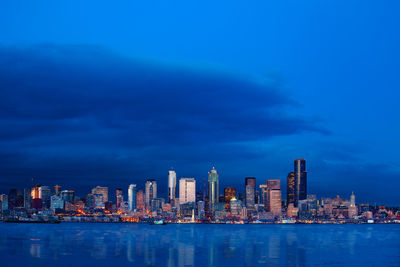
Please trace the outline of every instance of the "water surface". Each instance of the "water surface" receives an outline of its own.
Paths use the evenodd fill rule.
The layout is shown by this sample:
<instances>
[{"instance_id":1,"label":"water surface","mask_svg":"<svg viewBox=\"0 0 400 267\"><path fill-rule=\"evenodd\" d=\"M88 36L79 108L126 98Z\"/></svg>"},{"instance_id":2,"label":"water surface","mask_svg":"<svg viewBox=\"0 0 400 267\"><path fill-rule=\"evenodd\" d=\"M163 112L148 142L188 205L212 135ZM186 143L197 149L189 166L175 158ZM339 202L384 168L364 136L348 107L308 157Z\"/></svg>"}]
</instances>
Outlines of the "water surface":
<instances>
[{"instance_id":1,"label":"water surface","mask_svg":"<svg viewBox=\"0 0 400 267\"><path fill-rule=\"evenodd\" d=\"M12 224L0 223L0 266L113 266L220 266L224 267L237 266L343 266L400 266L400 225L205 225L183 225L171 224L164 226L155 226L143 224L103 223L62 223L58 225L40 224Z\"/></svg>"}]
</instances>

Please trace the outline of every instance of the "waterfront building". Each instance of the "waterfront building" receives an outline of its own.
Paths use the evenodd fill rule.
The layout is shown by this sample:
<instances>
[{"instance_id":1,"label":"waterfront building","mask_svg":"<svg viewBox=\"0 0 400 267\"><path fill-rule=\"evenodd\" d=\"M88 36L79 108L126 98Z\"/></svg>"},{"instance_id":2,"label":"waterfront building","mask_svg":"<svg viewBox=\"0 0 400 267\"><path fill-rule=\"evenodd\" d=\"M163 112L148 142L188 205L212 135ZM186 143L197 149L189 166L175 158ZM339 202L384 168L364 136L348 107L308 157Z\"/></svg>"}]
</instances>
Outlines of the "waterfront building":
<instances>
[{"instance_id":1,"label":"waterfront building","mask_svg":"<svg viewBox=\"0 0 400 267\"><path fill-rule=\"evenodd\" d=\"M24 203L24 199L22 193L21 195L21 191L17 189L11 189L8 196L8 208L11 209L17 208L19 207L23 207Z\"/></svg>"},{"instance_id":2,"label":"waterfront building","mask_svg":"<svg viewBox=\"0 0 400 267\"><path fill-rule=\"evenodd\" d=\"M246 177L245 180L245 203L246 207L249 212L254 212L255 210L255 196L256 182L256 178L252 177Z\"/></svg>"},{"instance_id":3,"label":"waterfront building","mask_svg":"<svg viewBox=\"0 0 400 267\"><path fill-rule=\"evenodd\" d=\"M119 210L123 201L123 190L121 188L117 188L116 191L116 207L117 211ZM128 192L129 194L129 190L128 188Z\"/></svg>"},{"instance_id":4,"label":"waterfront building","mask_svg":"<svg viewBox=\"0 0 400 267\"><path fill-rule=\"evenodd\" d=\"M50 206L50 204L51 190L49 186L40 186L39 191L39 198L42 199L42 206L45 208L49 208Z\"/></svg>"},{"instance_id":5,"label":"waterfront building","mask_svg":"<svg viewBox=\"0 0 400 267\"><path fill-rule=\"evenodd\" d=\"M298 208L294 206L294 203L289 203L287 207L287 217L289 218L293 218L298 216Z\"/></svg>"},{"instance_id":6,"label":"waterfront building","mask_svg":"<svg viewBox=\"0 0 400 267\"><path fill-rule=\"evenodd\" d=\"M136 209L139 211L143 211L145 208L144 199L144 195L143 190L139 190L136 195Z\"/></svg>"},{"instance_id":7,"label":"waterfront building","mask_svg":"<svg viewBox=\"0 0 400 267\"><path fill-rule=\"evenodd\" d=\"M64 209L64 202L62 198L60 198L62 197L58 195L54 195L50 197L50 207L53 211L54 213L56 209Z\"/></svg>"},{"instance_id":8,"label":"waterfront building","mask_svg":"<svg viewBox=\"0 0 400 267\"><path fill-rule=\"evenodd\" d=\"M136 208L136 201L137 189L136 184L130 184L128 190L128 199L129 211L134 211Z\"/></svg>"},{"instance_id":9,"label":"waterfront building","mask_svg":"<svg viewBox=\"0 0 400 267\"><path fill-rule=\"evenodd\" d=\"M157 184L155 180L153 179L148 179L145 184L145 207L147 210L151 210L152 203L151 205L151 203L152 199L157 198Z\"/></svg>"},{"instance_id":10,"label":"waterfront building","mask_svg":"<svg viewBox=\"0 0 400 267\"><path fill-rule=\"evenodd\" d=\"M168 200L170 203L175 201L176 195L176 173L174 170L170 170L169 172L168 179Z\"/></svg>"},{"instance_id":11,"label":"waterfront building","mask_svg":"<svg viewBox=\"0 0 400 267\"><path fill-rule=\"evenodd\" d=\"M152 212L156 212L158 213L162 211L162 207L165 202L165 199L161 198L152 198L151 201L151 205L150 203L151 210Z\"/></svg>"},{"instance_id":12,"label":"waterfront building","mask_svg":"<svg viewBox=\"0 0 400 267\"><path fill-rule=\"evenodd\" d=\"M196 209L196 205L195 202L187 202L185 203L180 205L180 216L183 217L188 217L192 216L193 211Z\"/></svg>"},{"instance_id":13,"label":"waterfront building","mask_svg":"<svg viewBox=\"0 0 400 267\"><path fill-rule=\"evenodd\" d=\"M179 202L180 204L184 204L190 202L195 202L196 200L196 182L194 178L181 178L179 181Z\"/></svg>"},{"instance_id":14,"label":"waterfront building","mask_svg":"<svg viewBox=\"0 0 400 267\"><path fill-rule=\"evenodd\" d=\"M92 194L94 198L95 204L95 208L98 209L104 209L105 207L104 195L102 194L93 194L92 192Z\"/></svg>"},{"instance_id":15,"label":"waterfront building","mask_svg":"<svg viewBox=\"0 0 400 267\"><path fill-rule=\"evenodd\" d=\"M209 211L211 214L213 213L214 205L219 202L219 175L214 166L211 171L208 172L208 205Z\"/></svg>"},{"instance_id":16,"label":"waterfront building","mask_svg":"<svg viewBox=\"0 0 400 267\"><path fill-rule=\"evenodd\" d=\"M303 200L307 198L307 178L306 165L306 161L303 159L295 159L294 161L294 165L295 185L295 206L297 206L298 201Z\"/></svg>"},{"instance_id":17,"label":"waterfront building","mask_svg":"<svg viewBox=\"0 0 400 267\"><path fill-rule=\"evenodd\" d=\"M235 197L233 197L230 201L230 211L232 216L235 217L239 217L242 209L242 201L239 200Z\"/></svg>"},{"instance_id":18,"label":"waterfront building","mask_svg":"<svg viewBox=\"0 0 400 267\"><path fill-rule=\"evenodd\" d=\"M92 193L93 195L100 194L102 195L103 203L104 201L103 205L106 202L108 202L108 187L96 186L96 187L92 189Z\"/></svg>"},{"instance_id":19,"label":"waterfront building","mask_svg":"<svg viewBox=\"0 0 400 267\"><path fill-rule=\"evenodd\" d=\"M205 202L201 200L199 201L197 201L197 214L198 218L203 219L205 218Z\"/></svg>"},{"instance_id":20,"label":"waterfront building","mask_svg":"<svg viewBox=\"0 0 400 267\"><path fill-rule=\"evenodd\" d=\"M236 188L228 187L226 188L224 188L224 194L225 210L229 212L230 210L230 202L232 198L236 198Z\"/></svg>"},{"instance_id":21,"label":"waterfront building","mask_svg":"<svg viewBox=\"0 0 400 267\"><path fill-rule=\"evenodd\" d=\"M295 204L295 176L294 172L290 172L287 177L287 205L289 205L291 203Z\"/></svg>"},{"instance_id":22,"label":"waterfront building","mask_svg":"<svg viewBox=\"0 0 400 267\"><path fill-rule=\"evenodd\" d=\"M277 216L281 214L282 205L280 181L279 179L270 179L266 181L266 194L265 199L266 197L266 204L265 202L266 207L265 210L272 213L272 214Z\"/></svg>"}]
</instances>

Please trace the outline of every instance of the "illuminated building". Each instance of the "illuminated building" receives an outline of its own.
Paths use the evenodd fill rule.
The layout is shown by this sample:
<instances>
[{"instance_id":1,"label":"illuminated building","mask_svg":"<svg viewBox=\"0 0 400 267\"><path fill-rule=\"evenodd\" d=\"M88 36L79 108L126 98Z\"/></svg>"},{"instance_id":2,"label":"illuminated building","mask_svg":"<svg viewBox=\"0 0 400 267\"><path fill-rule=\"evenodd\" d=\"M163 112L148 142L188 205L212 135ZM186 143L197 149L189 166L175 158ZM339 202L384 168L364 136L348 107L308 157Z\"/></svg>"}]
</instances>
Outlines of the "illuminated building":
<instances>
[{"instance_id":1,"label":"illuminated building","mask_svg":"<svg viewBox=\"0 0 400 267\"><path fill-rule=\"evenodd\" d=\"M250 212L254 212L255 210L255 198L256 178L252 177L246 177L245 180L245 205L248 211Z\"/></svg>"},{"instance_id":2,"label":"illuminated building","mask_svg":"<svg viewBox=\"0 0 400 267\"><path fill-rule=\"evenodd\" d=\"M5 211L8 210L8 196L5 194L0 194L0 207L1 211Z\"/></svg>"},{"instance_id":3,"label":"illuminated building","mask_svg":"<svg viewBox=\"0 0 400 267\"><path fill-rule=\"evenodd\" d=\"M214 166L211 171L208 172L208 201L209 211L212 213L215 204L219 202L219 175Z\"/></svg>"},{"instance_id":4,"label":"illuminated building","mask_svg":"<svg viewBox=\"0 0 400 267\"><path fill-rule=\"evenodd\" d=\"M287 217L292 218L297 217L298 213L298 208L296 207L294 207L294 203L290 203L289 205L288 203L287 212Z\"/></svg>"},{"instance_id":5,"label":"illuminated building","mask_svg":"<svg viewBox=\"0 0 400 267\"><path fill-rule=\"evenodd\" d=\"M228 188L224 188L224 194L225 210L229 212L230 210L230 202L232 198L236 198L236 189L231 187L226 187Z\"/></svg>"},{"instance_id":6,"label":"illuminated building","mask_svg":"<svg viewBox=\"0 0 400 267\"><path fill-rule=\"evenodd\" d=\"M236 197L232 197L230 201L230 209L232 216L240 216L240 215L242 208L242 201L236 199Z\"/></svg>"},{"instance_id":7,"label":"illuminated building","mask_svg":"<svg viewBox=\"0 0 400 267\"><path fill-rule=\"evenodd\" d=\"M144 201L144 197L143 190L139 190L136 195L136 209L139 211L143 211L145 208Z\"/></svg>"},{"instance_id":8,"label":"illuminated building","mask_svg":"<svg viewBox=\"0 0 400 267\"><path fill-rule=\"evenodd\" d=\"M175 200L176 196L176 173L174 170L170 170L169 172L168 179L168 201L170 202Z\"/></svg>"},{"instance_id":9,"label":"illuminated building","mask_svg":"<svg viewBox=\"0 0 400 267\"><path fill-rule=\"evenodd\" d=\"M160 212L162 211L162 207L165 202L166 201L162 198L152 198L151 201L151 205L150 203L151 207L150 210L153 212Z\"/></svg>"},{"instance_id":10,"label":"illuminated building","mask_svg":"<svg viewBox=\"0 0 400 267\"><path fill-rule=\"evenodd\" d=\"M201 219L203 219L205 216L205 202L201 200L199 201L197 201L197 216Z\"/></svg>"},{"instance_id":11,"label":"illuminated building","mask_svg":"<svg viewBox=\"0 0 400 267\"><path fill-rule=\"evenodd\" d=\"M29 188L25 188L24 191L24 208L26 209L30 209L31 207L31 193Z\"/></svg>"},{"instance_id":12,"label":"illuminated building","mask_svg":"<svg viewBox=\"0 0 400 267\"><path fill-rule=\"evenodd\" d=\"M291 203L295 204L295 177L294 172L290 172L287 177L287 205L289 205Z\"/></svg>"},{"instance_id":13,"label":"illuminated building","mask_svg":"<svg viewBox=\"0 0 400 267\"><path fill-rule=\"evenodd\" d=\"M146 181L145 188L145 207L147 210L151 210L151 203L152 199L157 198L157 184L155 180L153 179L149 179Z\"/></svg>"},{"instance_id":14,"label":"illuminated building","mask_svg":"<svg viewBox=\"0 0 400 267\"><path fill-rule=\"evenodd\" d=\"M194 178L181 178L179 181L179 202L180 204L184 204L190 202L195 202L196 200L196 182Z\"/></svg>"},{"instance_id":15,"label":"illuminated building","mask_svg":"<svg viewBox=\"0 0 400 267\"><path fill-rule=\"evenodd\" d=\"M355 196L353 191L350 198L350 206L349 204L348 212L349 218L353 219L354 218L358 215L358 212L357 207L355 203Z\"/></svg>"},{"instance_id":16,"label":"illuminated building","mask_svg":"<svg viewBox=\"0 0 400 267\"><path fill-rule=\"evenodd\" d=\"M58 195L54 195L50 197L50 207L54 212L57 209L64 209L64 203L63 199L59 196Z\"/></svg>"},{"instance_id":17,"label":"illuminated building","mask_svg":"<svg viewBox=\"0 0 400 267\"><path fill-rule=\"evenodd\" d=\"M60 195L61 190L61 186L57 185L54 186L55 195Z\"/></svg>"},{"instance_id":18,"label":"illuminated building","mask_svg":"<svg viewBox=\"0 0 400 267\"><path fill-rule=\"evenodd\" d=\"M96 187L92 189L92 194L101 194L103 197L103 203L108 202L108 187L106 187L96 186Z\"/></svg>"},{"instance_id":19,"label":"illuminated building","mask_svg":"<svg viewBox=\"0 0 400 267\"><path fill-rule=\"evenodd\" d=\"M51 190L49 186L40 186L39 191L39 198L42 199L42 203L43 207L48 208L50 207L50 204Z\"/></svg>"},{"instance_id":20,"label":"illuminated building","mask_svg":"<svg viewBox=\"0 0 400 267\"><path fill-rule=\"evenodd\" d=\"M64 202L74 203L74 194L75 194L73 190L64 190L60 193L62 200L63 198Z\"/></svg>"},{"instance_id":21,"label":"illuminated building","mask_svg":"<svg viewBox=\"0 0 400 267\"><path fill-rule=\"evenodd\" d=\"M95 208L95 199L93 194L87 194L86 200L86 204L84 205L88 208L92 208L91 209Z\"/></svg>"},{"instance_id":22,"label":"illuminated building","mask_svg":"<svg viewBox=\"0 0 400 267\"><path fill-rule=\"evenodd\" d=\"M40 198L39 195L39 191L40 185L34 185L36 186L32 188L31 193L31 197L32 201L33 199L37 199Z\"/></svg>"},{"instance_id":23,"label":"illuminated building","mask_svg":"<svg viewBox=\"0 0 400 267\"><path fill-rule=\"evenodd\" d=\"M267 188L266 197L266 211L270 212L275 215L280 215L281 213L282 205L280 181L279 179L268 179L266 183Z\"/></svg>"},{"instance_id":24,"label":"illuminated building","mask_svg":"<svg viewBox=\"0 0 400 267\"><path fill-rule=\"evenodd\" d=\"M137 191L136 184L130 184L128 190L128 201L129 211L134 211L136 208L136 197Z\"/></svg>"},{"instance_id":25,"label":"illuminated building","mask_svg":"<svg viewBox=\"0 0 400 267\"><path fill-rule=\"evenodd\" d=\"M119 210L123 201L123 192L121 188L117 188L116 191L116 209ZM129 189L128 192L129 194Z\"/></svg>"},{"instance_id":26,"label":"illuminated building","mask_svg":"<svg viewBox=\"0 0 400 267\"><path fill-rule=\"evenodd\" d=\"M105 202L103 196L103 194L92 194L94 198L95 204L95 208L98 209L104 209L105 207Z\"/></svg>"},{"instance_id":27,"label":"illuminated building","mask_svg":"<svg viewBox=\"0 0 400 267\"><path fill-rule=\"evenodd\" d=\"M307 178L306 165L306 161L303 159L295 159L294 164L295 185L295 206L297 206L298 201L303 200L307 198Z\"/></svg>"}]
</instances>

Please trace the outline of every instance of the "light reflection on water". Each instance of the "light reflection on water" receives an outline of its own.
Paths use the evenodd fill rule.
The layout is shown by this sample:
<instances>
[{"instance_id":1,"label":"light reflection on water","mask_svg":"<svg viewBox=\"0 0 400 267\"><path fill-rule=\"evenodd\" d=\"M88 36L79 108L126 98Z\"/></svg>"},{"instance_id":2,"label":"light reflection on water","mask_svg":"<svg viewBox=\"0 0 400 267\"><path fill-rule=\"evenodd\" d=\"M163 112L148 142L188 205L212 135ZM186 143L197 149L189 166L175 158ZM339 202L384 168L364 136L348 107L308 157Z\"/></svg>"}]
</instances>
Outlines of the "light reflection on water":
<instances>
[{"instance_id":1,"label":"light reflection on water","mask_svg":"<svg viewBox=\"0 0 400 267\"><path fill-rule=\"evenodd\" d=\"M13 266L21 266L27 263L31 266L42 266L50 264L72 266L94 264L100 266L113 264L143 266L242 266L257 266L261 265L276 266L282 265L291 266L326 265L332 264L341 265L373 265L396 266L400 261L400 225L221 225L173 225L159 226L128 224L63 223L59 225L6 224L0 223L0 267L5 263L14 262Z\"/></svg>"}]
</instances>

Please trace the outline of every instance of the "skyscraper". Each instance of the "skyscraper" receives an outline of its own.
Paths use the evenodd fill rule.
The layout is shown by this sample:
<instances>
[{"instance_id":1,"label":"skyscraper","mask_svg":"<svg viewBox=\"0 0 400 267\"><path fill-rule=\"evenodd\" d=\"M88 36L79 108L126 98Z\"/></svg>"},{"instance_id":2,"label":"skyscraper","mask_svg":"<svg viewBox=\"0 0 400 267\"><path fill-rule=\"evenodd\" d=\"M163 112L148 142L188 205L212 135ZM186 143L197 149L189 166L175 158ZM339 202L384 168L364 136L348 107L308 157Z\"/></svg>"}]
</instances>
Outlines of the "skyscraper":
<instances>
[{"instance_id":1,"label":"skyscraper","mask_svg":"<svg viewBox=\"0 0 400 267\"><path fill-rule=\"evenodd\" d=\"M60 195L61 190L61 186L57 185L54 186L54 190L55 194L54 192L55 195Z\"/></svg>"},{"instance_id":2,"label":"skyscraper","mask_svg":"<svg viewBox=\"0 0 400 267\"><path fill-rule=\"evenodd\" d=\"M306 165L306 161L303 159L295 159L294 161L294 165L295 185L295 206L297 206L298 202L298 201L303 200L307 198L307 178Z\"/></svg>"},{"instance_id":3,"label":"skyscraper","mask_svg":"<svg viewBox=\"0 0 400 267\"><path fill-rule=\"evenodd\" d=\"M255 196L256 182L256 178L252 177L246 177L245 180L245 203L246 207L250 212L254 212L255 210Z\"/></svg>"},{"instance_id":4,"label":"skyscraper","mask_svg":"<svg viewBox=\"0 0 400 267\"><path fill-rule=\"evenodd\" d=\"M287 206L292 203L294 204L295 202L295 177L294 172L290 172L287 177Z\"/></svg>"},{"instance_id":5,"label":"skyscraper","mask_svg":"<svg viewBox=\"0 0 400 267\"><path fill-rule=\"evenodd\" d=\"M196 198L196 182L194 178L181 178L179 181L179 202L180 204L184 204L190 202L195 202Z\"/></svg>"},{"instance_id":6,"label":"skyscraper","mask_svg":"<svg viewBox=\"0 0 400 267\"><path fill-rule=\"evenodd\" d=\"M213 211L214 204L219 202L219 175L214 166L211 171L208 172L208 201L209 211Z\"/></svg>"},{"instance_id":7,"label":"skyscraper","mask_svg":"<svg viewBox=\"0 0 400 267\"><path fill-rule=\"evenodd\" d=\"M281 202L281 193L280 180L278 179L269 179L271 180L267 180L267 211L268 211L275 215L280 215L281 213L282 206Z\"/></svg>"},{"instance_id":8,"label":"skyscraper","mask_svg":"<svg viewBox=\"0 0 400 267\"><path fill-rule=\"evenodd\" d=\"M137 193L136 184L130 184L128 190L128 203L129 211L132 211L136 209L136 195Z\"/></svg>"},{"instance_id":9,"label":"skyscraper","mask_svg":"<svg viewBox=\"0 0 400 267\"><path fill-rule=\"evenodd\" d=\"M225 207L226 211L230 212L230 202L232 198L236 198L236 189L231 187L228 187L224 189L224 197Z\"/></svg>"},{"instance_id":10,"label":"skyscraper","mask_svg":"<svg viewBox=\"0 0 400 267\"><path fill-rule=\"evenodd\" d=\"M26 209L30 209L31 207L31 196L30 192L31 193L29 188L25 188L24 191L24 208Z\"/></svg>"},{"instance_id":11,"label":"skyscraper","mask_svg":"<svg viewBox=\"0 0 400 267\"><path fill-rule=\"evenodd\" d=\"M39 198L42 199L42 206L48 208L50 207L50 204L51 190L49 186L41 186L39 189Z\"/></svg>"},{"instance_id":12,"label":"skyscraper","mask_svg":"<svg viewBox=\"0 0 400 267\"><path fill-rule=\"evenodd\" d=\"M101 194L103 197L103 203L108 202L108 187L96 186L96 187L92 189L92 194Z\"/></svg>"},{"instance_id":13,"label":"skyscraper","mask_svg":"<svg viewBox=\"0 0 400 267\"><path fill-rule=\"evenodd\" d=\"M146 181L145 188L145 207L147 210L151 210L151 200L155 198L157 198L157 184L155 180L153 179L149 179Z\"/></svg>"},{"instance_id":14,"label":"skyscraper","mask_svg":"<svg viewBox=\"0 0 400 267\"><path fill-rule=\"evenodd\" d=\"M175 201L176 195L176 173L174 170L170 170L169 172L168 179L168 198L169 202L173 202L174 199Z\"/></svg>"},{"instance_id":15,"label":"skyscraper","mask_svg":"<svg viewBox=\"0 0 400 267\"><path fill-rule=\"evenodd\" d=\"M123 190L121 188L117 188L116 191L116 206L117 210L120 208L123 201Z\"/></svg>"},{"instance_id":16,"label":"skyscraper","mask_svg":"<svg viewBox=\"0 0 400 267\"><path fill-rule=\"evenodd\" d=\"M143 190L139 190L136 195L136 208L137 210L142 211L145 209L144 203L144 199Z\"/></svg>"}]
</instances>

